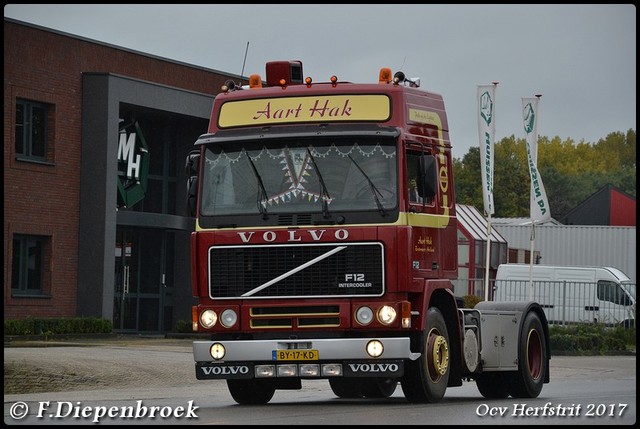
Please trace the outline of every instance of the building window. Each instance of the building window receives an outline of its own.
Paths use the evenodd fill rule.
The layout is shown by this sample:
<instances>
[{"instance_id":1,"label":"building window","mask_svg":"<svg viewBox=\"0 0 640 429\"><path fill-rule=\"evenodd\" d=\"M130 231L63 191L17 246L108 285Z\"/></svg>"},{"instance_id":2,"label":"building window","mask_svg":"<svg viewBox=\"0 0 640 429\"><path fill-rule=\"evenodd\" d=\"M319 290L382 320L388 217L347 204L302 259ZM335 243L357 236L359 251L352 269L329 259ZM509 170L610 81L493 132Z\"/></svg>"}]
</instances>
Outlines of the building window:
<instances>
[{"instance_id":1,"label":"building window","mask_svg":"<svg viewBox=\"0 0 640 429\"><path fill-rule=\"evenodd\" d=\"M48 128L47 124L48 120L48 110L45 104L23 100L17 100L16 105L15 144L16 155L24 159L30 159L40 161L47 161L47 156L48 145L47 138Z\"/></svg>"},{"instance_id":2,"label":"building window","mask_svg":"<svg viewBox=\"0 0 640 429\"><path fill-rule=\"evenodd\" d=\"M47 238L42 236L22 235L14 235L13 242L12 273L12 295L33 296L44 295L45 251L48 242Z\"/></svg>"}]
</instances>

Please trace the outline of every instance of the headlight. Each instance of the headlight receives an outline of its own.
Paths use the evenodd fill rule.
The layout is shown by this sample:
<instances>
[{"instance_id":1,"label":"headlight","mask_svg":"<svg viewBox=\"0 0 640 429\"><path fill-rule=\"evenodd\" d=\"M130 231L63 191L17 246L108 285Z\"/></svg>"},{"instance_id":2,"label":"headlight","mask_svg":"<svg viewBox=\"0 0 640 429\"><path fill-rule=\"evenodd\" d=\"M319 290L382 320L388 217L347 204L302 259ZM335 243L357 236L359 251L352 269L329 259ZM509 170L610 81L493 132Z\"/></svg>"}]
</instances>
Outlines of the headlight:
<instances>
[{"instance_id":1,"label":"headlight","mask_svg":"<svg viewBox=\"0 0 640 429\"><path fill-rule=\"evenodd\" d=\"M201 313L200 317L200 321L201 325L205 328L210 328L214 326L217 320L217 314L212 310L206 310Z\"/></svg>"},{"instance_id":2,"label":"headlight","mask_svg":"<svg viewBox=\"0 0 640 429\"><path fill-rule=\"evenodd\" d=\"M370 308L366 306L362 306L357 309L356 314L356 321L361 325L368 325L373 319L373 312Z\"/></svg>"},{"instance_id":3,"label":"headlight","mask_svg":"<svg viewBox=\"0 0 640 429\"><path fill-rule=\"evenodd\" d=\"M227 309L222 312L220 319L220 322L223 327L229 328L235 325L238 319L236 312L230 309Z\"/></svg>"},{"instance_id":4,"label":"headlight","mask_svg":"<svg viewBox=\"0 0 640 429\"><path fill-rule=\"evenodd\" d=\"M395 308L385 305L379 309L377 314L379 322L385 325L391 325L395 320L397 314Z\"/></svg>"}]
</instances>

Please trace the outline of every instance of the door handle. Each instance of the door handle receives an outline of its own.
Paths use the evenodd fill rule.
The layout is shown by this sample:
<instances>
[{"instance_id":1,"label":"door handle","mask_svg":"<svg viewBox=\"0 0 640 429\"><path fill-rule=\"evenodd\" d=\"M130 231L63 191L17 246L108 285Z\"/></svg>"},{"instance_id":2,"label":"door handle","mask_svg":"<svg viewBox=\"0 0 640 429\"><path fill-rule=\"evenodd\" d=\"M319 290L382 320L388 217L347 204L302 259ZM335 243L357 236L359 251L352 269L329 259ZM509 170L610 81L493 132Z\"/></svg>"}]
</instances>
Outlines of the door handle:
<instances>
[{"instance_id":1,"label":"door handle","mask_svg":"<svg viewBox=\"0 0 640 429\"><path fill-rule=\"evenodd\" d=\"M129 266L125 266L124 269L124 293L127 294L129 293L129 284L130 272L130 268Z\"/></svg>"}]
</instances>

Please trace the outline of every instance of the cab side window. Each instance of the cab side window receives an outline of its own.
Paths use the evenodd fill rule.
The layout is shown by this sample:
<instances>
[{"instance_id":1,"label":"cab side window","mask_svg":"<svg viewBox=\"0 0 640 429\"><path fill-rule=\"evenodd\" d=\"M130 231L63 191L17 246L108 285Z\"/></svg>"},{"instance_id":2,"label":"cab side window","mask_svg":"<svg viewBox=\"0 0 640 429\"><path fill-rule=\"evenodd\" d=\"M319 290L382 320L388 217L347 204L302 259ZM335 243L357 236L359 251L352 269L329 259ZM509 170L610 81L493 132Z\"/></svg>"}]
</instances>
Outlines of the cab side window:
<instances>
[{"instance_id":1,"label":"cab side window","mask_svg":"<svg viewBox=\"0 0 640 429\"><path fill-rule=\"evenodd\" d=\"M408 194L408 200L410 204L424 204L429 205L433 203L433 198L421 195L417 187L420 162L420 158L423 154L422 152L414 151L407 151L406 156L406 164L407 180L406 187Z\"/></svg>"}]
</instances>

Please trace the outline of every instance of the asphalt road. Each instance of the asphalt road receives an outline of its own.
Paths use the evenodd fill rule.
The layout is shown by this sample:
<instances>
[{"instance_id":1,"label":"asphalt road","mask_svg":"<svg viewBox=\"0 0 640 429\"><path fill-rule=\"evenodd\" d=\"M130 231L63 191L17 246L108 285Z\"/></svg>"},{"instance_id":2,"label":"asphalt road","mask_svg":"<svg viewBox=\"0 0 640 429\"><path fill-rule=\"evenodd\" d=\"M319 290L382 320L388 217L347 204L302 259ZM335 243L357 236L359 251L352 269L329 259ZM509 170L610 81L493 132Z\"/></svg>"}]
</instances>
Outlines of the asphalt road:
<instances>
[{"instance_id":1,"label":"asphalt road","mask_svg":"<svg viewBox=\"0 0 640 429\"><path fill-rule=\"evenodd\" d=\"M250 407L236 405L228 392L224 381L196 381L190 339L179 340L150 338L116 338L101 341L89 340L72 342L39 344L20 344L27 347L4 347L5 380L4 409L4 424L96 424L132 424L132 418L98 416L110 407L142 409L147 414L134 422L140 424L261 424L443 424L633 424L636 420L636 356L603 356L587 357L553 356L551 362L551 383L545 385L539 398L528 400L485 400L478 392L474 382L466 382L462 387L450 388L441 403L424 405L407 403L399 386L392 398L381 400L344 400L335 398L325 380L304 382L301 391L278 391L268 406ZM168 417L160 415L149 419L152 406L159 413L172 413Z\"/></svg>"}]
</instances>

